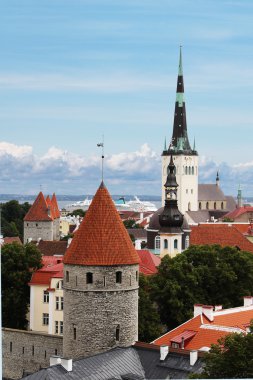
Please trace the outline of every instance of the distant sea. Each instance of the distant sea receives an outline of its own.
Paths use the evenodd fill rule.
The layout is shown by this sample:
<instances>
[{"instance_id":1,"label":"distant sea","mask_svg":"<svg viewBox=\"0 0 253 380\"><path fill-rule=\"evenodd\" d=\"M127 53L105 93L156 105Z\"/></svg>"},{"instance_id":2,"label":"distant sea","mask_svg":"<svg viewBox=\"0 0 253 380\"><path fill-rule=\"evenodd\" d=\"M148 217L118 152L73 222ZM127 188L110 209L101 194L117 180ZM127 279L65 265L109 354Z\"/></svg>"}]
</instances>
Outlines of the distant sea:
<instances>
[{"instance_id":1,"label":"distant sea","mask_svg":"<svg viewBox=\"0 0 253 380\"><path fill-rule=\"evenodd\" d=\"M93 195L85 195L87 196L79 195L57 195L57 199L60 210L61 209L72 203L79 201L81 201L87 198L92 199ZM0 194L0 203L5 203L11 200L16 200L20 203L28 202L28 203L32 204L37 196L26 195L12 194ZM157 208L161 208L161 197L159 196L142 195L138 195L138 198L142 201L149 201L155 204ZM124 197L126 201L132 200L134 199L134 195L125 195ZM113 200L115 200L119 199L123 195L112 195Z\"/></svg>"}]
</instances>

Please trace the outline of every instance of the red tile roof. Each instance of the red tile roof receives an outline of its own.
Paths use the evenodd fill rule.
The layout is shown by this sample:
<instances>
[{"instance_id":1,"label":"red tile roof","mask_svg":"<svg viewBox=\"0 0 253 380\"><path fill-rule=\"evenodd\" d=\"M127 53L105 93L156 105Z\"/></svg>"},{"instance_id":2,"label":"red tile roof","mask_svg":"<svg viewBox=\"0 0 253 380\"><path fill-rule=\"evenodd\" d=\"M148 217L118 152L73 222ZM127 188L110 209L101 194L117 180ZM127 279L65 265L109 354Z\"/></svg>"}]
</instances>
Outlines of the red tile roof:
<instances>
[{"instance_id":1,"label":"red tile roof","mask_svg":"<svg viewBox=\"0 0 253 380\"><path fill-rule=\"evenodd\" d=\"M176 342L180 344L180 338L185 337L184 348L189 350L201 349L203 347L209 347L213 344L217 343L218 339L230 333L235 329L240 329L244 332L246 332L246 328L248 324L253 317L253 306L244 307L222 310L214 312L214 319L212 322L202 314L191 319L157 339L152 343L159 345L171 345L172 342ZM195 334L190 334L191 330Z\"/></svg>"},{"instance_id":2,"label":"red tile roof","mask_svg":"<svg viewBox=\"0 0 253 380\"><path fill-rule=\"evenodd\" d=\"M40 192L33 204L27 213L24 218L24 221L52 221L52 217L48 215L48 206L43 194Z\"/></svg>"},{"instance_id":3,"label":"red tile roof","mask_svg":"<svg viewBox=\"0 0 253 380\"><path fill-rule=\"evenodd\" d=\"M228 246L237 247L241 250L249 251L253 253L253 244L240 232L233 225L225 224L220 224L216 223L214 224L200 224L197 226L191 226L190 243L192 245L203 245L207 244L209 245L218 244L222 246Z\"/></svg>"},{"instance_id":4,"label":"red tile roof","mask_svg":"<svg viewBox=\"0 0 253 380\"><path fill-rule=\"evenodd\" d=\"M157 268L160 264L161 260L161 258L155 255L149 251L147 250L137 250L140 260L140 264L139 271L145 275L151 275L157 273Z\"/></svg>"},{"instance_id":5,"label":"red tile roof","mask_svg":"<svg viewBox=\"0 0 253 380\"><path fill-rule=\"evenodd\" d=\"M94 197L90 206L79 228L75 234L69 247L66 252L64 259L64 264L89 265L109 266L112 265L130 265L139 263L139 258L137 253L134 248L128 233L123 224L112 200L108 191L102 182Z\"/></svg>"},{"instance_id":6,"label":"red tile roof","mask_svg":"<svg viewBox=\"0 0 253 380\"><path fill-rule=\"evenodd\" d=\"M184 330L183 332L171 338L171 342L180 343L181 343L183 339L185 343L190 339L194 337L197 333L196 331L190 330Z\"/></svg>"},{"instance_id":7,"label":"red tile roof","mask_svg":"<svg viewBox=\"0 0 253 380\"><path fill-rule=\"evenodd\" d=\"M45 285L49 287L51 283L51 279L54 278L63 278L63 263L61 258L51 257L52 256L47 257L43 256L42 261L44 266L40 269L33 273L31 280L29 284L30 285ZM61 261L60 263L57 261Z\"/></svg>"},{"instance_id":8,"label":"red tile roof","mask_svg":"<svg viewBox=\"0 0 253 380\"><path fill-rule=\"evenodd\" d=\"M10 244L15 242L19 244L23 244L22 243L19 237L4 237L3 240L3 245L6 244Z\"/></svg>"},{"instance_id":9,"label":"red tile roof","mask_svg":"<svg viewBox=\"0 0 253 380\"><path fill-rule=\"evenodd\" d=\"M50 241L40 240L38 244L36 243L38 242L32 242L36 244L37 248L41 251L42 255L48 256L59 255L64 255L66 251L68 243L67 241Z\"/></svg>"},{"instance_id":10,"label":"red tile roof","mask_svg":"<svg viewBox=\"0 0 253 380\"><path fill-rule=\"evenodd\" d=\"M54 192L51 200L51 209L53 216L54 219L59 218L60 218L60 212L57 201L55 193Z\"/></svg>"},{"instance_id":11,"label":"red tile roof","mask_svg":"<svg viewBox=\"0 0 253 380\"><path fill-rule=\"evenodd\" d=\"M244 207L239 207L225 215L225 217L227 217L231 219L235 219L241 215L245 214L246 213L251 212L252 214L253 210L253 207L251 206L242 206Z\"/></svg>"}]
</instances>

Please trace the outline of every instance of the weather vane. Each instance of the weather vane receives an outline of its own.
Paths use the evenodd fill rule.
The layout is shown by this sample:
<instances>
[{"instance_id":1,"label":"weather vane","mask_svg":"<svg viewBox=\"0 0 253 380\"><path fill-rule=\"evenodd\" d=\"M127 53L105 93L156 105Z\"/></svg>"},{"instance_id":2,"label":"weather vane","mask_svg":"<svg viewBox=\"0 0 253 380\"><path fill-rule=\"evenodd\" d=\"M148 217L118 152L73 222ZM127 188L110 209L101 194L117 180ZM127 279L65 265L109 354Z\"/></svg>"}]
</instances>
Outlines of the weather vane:
<instances>
[{"instance_id":1,"label":"weather vane","mask_svg":"<svg viewBox=\"0 0 253 380\"><path fill-rule=\"evenodd\" d=\"M102 160L101 167L102 165L101 171L102 169L102 180L103 182L104 172L104 135L102 135L102 142L97 144L97 147L101 147L102 149L101 162Z\"/></svg>"}]
</instances>

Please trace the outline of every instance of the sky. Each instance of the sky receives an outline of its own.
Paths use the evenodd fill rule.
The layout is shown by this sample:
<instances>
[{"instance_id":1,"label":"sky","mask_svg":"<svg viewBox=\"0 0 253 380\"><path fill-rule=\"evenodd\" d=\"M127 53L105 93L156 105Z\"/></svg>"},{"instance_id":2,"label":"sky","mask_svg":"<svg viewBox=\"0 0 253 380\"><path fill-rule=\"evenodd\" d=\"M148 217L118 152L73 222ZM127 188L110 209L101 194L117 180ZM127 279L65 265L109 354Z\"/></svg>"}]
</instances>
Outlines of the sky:
<instances>
[{"instance_id":1,"label":"sky","mask_svg":"<svg viewBox=\"0 0 253 380\"><path fill-rule=\"evenodd\" d=\"M13 193L36 194L42 188L45 193L72 194L93 194L101 181L101 151L97 146L104 134L105 162L104 176L109 191L113 194L161 194L161 155L165 137L170 140L172 133L179 51L182 44L186 107L189 138L192 144L195 137L200 159L199 183L215 183L216 171L220 171L221 186L225 193L236 196L240 183L244 197L253 196L253 156L252 152L253 96L253 30L252 26L253 0L39 0L8 0L1 5L0 24L0 193Z\"/></svg>"}]
</instances>

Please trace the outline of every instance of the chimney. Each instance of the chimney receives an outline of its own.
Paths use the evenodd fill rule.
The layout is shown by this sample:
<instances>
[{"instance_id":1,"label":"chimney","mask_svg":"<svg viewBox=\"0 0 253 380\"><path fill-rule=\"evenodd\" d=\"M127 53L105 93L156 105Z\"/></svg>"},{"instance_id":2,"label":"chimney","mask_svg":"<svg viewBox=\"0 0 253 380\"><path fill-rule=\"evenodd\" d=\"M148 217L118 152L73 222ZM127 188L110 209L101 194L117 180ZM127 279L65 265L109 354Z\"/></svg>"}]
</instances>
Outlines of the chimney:
<instances>
[{"instance_id":1,"label":"chimney","mask_svg":"<svg viewBox=\"0 0 253 380\"><path fill-rule=\"evenodd\" d=\"M214 309L213 306L207 305L203 305L202 308L203 314L211 321L215 320L214 319L214 315L213 314Z\"/></svg>"},{"instance_id":2,"label":"chimney","mask_svg":"<svg viewBox=\"0 0 253 380\"><path fill-rule=\"evenodd\" d=\"M55 364L60 364L61 362L61 358L58 356L51 356L50 359L50 366L57 365Z\"/></svg>"},{"instance_id":3,"label":"chimney","mask_svg":"<svg viewBox=\"0 0 253 380\"><path fill-rule=\"evenodd\" d=\"M137 250L141 250L141 241L142 240L138 239L136 240L135 241L135 249Z\"/></svg>"},{"instance_id":4,"label":"chimney","mask_svg":"<svg viewBox=\"0 0 253 380\"><path fill-rule=\"evenodd\" d=\"M163 346L160 346L160 361L164 361L167 356L169 352L169 346L165 345L161 345Z\"/></svg>"},{"instance_id":5,"label":"chimney","mask_svg":"<svg viewBox=\"0 0 253 380\"><path fill-rule=\"evenodd\" d=\"M193 366L196 362L198 358L198 352L197 350L194 350L190 351L190 365Z\"/></svg>"},{"instance_id":6,"label":"chimney","mask_svg":"<svg viewBox=\"0 0 253 380\"><path fill-rule=\"evenodd\" d=\"M69 372L73 371L72 370L72 359L62 358L61 359L61 364L64 369Z\"/></svg>"},{"instance_id":7,"label":"chimney","mask_svg":"<svg viewBox=\"0 0 253 380\"><path fill-rule=\"evenodd\" d=\"M215 311L219 311L223 309L222 305L215 305L214 310Z\"/></svg>"},{"instance_id":8,"label":"chimney","mask_svg":"<svg viewBox=\"0 0 253 380\"><path fill-rule=\"evenodd\" d=\"M251 296L247 296L243 297L244 299L244 307L252 306L253 304L253 297Z\"/></svg>"},{"instance_id":9,"label":"chimney","mask_svg":"<svg viewBox=\"0 0 253 380\"><path fill-rule=\"evenodd\" d=\"M194 317L195 317L202 314L202 309L203 305L201 304L194 304Z\"/></svg>"},{"instance_id":10,"label":"chimney","mask_svg":"<svg viewBox=\"0 0 253 380\"><path fill-rule=\"evenodd\" d=\"M66 371L71 372L72 370L72 359L62 358L58 356L51 356L50 359L50 366L57 365L57 364L61 364L61 365Z\"/></svg>"},{"instance_id":11,"label":"chimney","mask_svg":"<svg viewBox=\"0 0 253 380\"><path fill-rule=\"evenodd\" d=\"M184 337L182 337L181 340L181 347L179 348L184 349Z\"/></svg>"}]
</instances>

